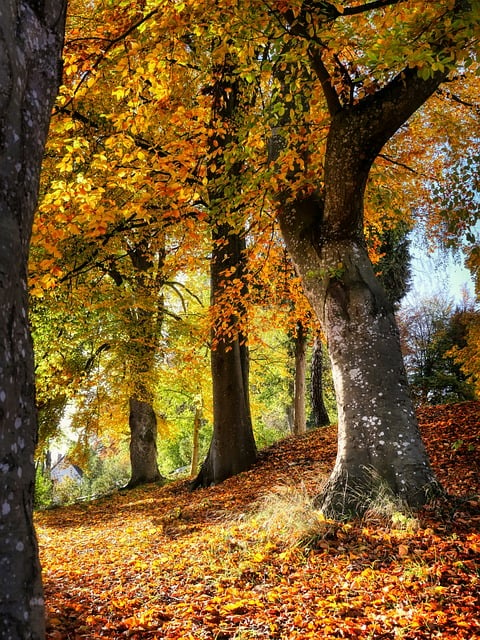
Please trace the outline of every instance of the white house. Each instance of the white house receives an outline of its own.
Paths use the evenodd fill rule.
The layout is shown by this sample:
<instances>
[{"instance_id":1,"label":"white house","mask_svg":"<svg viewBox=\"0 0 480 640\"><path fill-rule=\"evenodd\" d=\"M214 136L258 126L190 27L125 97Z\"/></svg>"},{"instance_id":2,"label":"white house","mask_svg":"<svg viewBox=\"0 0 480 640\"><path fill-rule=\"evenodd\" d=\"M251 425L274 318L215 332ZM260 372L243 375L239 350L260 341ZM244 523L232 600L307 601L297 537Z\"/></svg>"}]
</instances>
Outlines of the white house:
<instances>
[{"instance_id":1,"label":"white house","mask_svg":"<svg viewBox=\"0 0 480 640\"><path fill-rule=\"evenodd\" d=\"M83 477L83 471L78 466L71 463L65 455L60 455L56 463L52 465L50 472L50 476L53 482L57 482L59 483L68 478L73 480L79 483Z\"/></svg>"}]
</instances>

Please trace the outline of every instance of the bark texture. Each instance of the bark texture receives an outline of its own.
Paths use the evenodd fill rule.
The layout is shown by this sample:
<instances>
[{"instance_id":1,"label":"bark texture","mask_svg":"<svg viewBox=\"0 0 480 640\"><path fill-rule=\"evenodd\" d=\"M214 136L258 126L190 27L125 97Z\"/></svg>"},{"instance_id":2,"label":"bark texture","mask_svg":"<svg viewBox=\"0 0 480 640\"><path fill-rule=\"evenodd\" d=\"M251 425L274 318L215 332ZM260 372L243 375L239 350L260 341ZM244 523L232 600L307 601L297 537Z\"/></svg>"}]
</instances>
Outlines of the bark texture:
<instances>
[{"instance_id":1,"label":"bark texture","mask_svg":"<svg viewBox=\"0 0 480 640\"><path fill-rule=\"evenodd\" d=\"M322 342L317 336L314 342L311 366L311 400L313 421L314 427L320 427L330 425L330 419L323 398L323 376L324 362Z\"/></svg>"},{"instance_id":2,"label":"bark texture","mask_svg":"<svg viewBox=\"0 0 480 640\"><path fill-rule=\"evenodd\" d=\"M155 360L158 350L164 315L163 285L164 281L165 240L162 234L159 244L152 245L148 238L139 239L129 244L128 252L134 271L132 286L133 295L131 305L128 311L128 337L127 354L132 392L129 402L130 454L131 476L126 488L132 488L141 484L157 482L163 480L158 467L157 458L157 420L153 405L153 391L155 379Z\"/></svg>"},{"instance_id":3,"label":"bark texture","mask_svg":"<svg viewBox=\"0 0 480 640\"><path fill-rule=\"evenodd\" d=\"M40 170L51 110L61 77L61 61L66 5L64 0L27 1L5 0L0 5L0 639L5 640L43 639L45 634L43 594L37 544L32 521L33 499L35 473L33 459L38 430L35 403L33 353L28 321L27 274L28 251L33 217L37 202Z\"/></svg>"},{"instance_id":4,"label":"bark texture","mask_svg":"<svg viewBox=\"0 0 480 640\"><path fill-rule=\"evenodd\" d=\"M129 400L130 455L131 467L131 477L127 486L128 488L132 488L138 485L161 481L162 477L159 471L157 461L157 419L152 405L152 401L141 400L132 396Z\"/></svg>"},{"instance_id":5,"label":"bark texture","mask_svg":"<svg viewBox=\"0 0 480 640\"><path fill-rule=\"evenodd\" d=\"M295 370L294 400L293 434L298 435L306 433L306 413L305 409L306 397L306 356L307 334L302 324L298 322L294 342Z\"/></svg>"},{"instance_id":6,"label":"bark texture","mask_svg":"<svg viewBox=\"0 0 480 640\"><path fill-rule=\"evenodd\" d=\"M207 456L201 467L199 474L192 483L192 488L217 484L230 477L250 468L256 460L257 454L252 425L249 397L249 366L248 349L244 333L239 326L239 316L233 315L228 319L232 335L224 335L220 326L213 327L212 335L214 346L211 351L211 360L214 426L212 438ZM242 236L234 232L226 223L216 231L211 263L211 296L214 304L224 291L225 283L225 273L230 273L232 278L242 278L245 265L245 242ZM238 314L242 314L242 306L239 300Z\"/></svg>"},{"instance_id":7,"label":"bark texture","mask_svg":"<svg viewBox=\"0 0 480 640\"><path fill-rule=\"evenodd\" d=\"M234 58L228 53L221 64L215 65L212 70L212 84L204 90L212 96L211 134L208 141L208 146L211 162L207 162L208 193L212 227L211 286L211 307L222 306L222 317L217 319L212 329L211 365L214 421L212 438L207 456L191 487L207 486L221 482L227 478L251 467L256 459L257 453L253 433L249 397L249 361L246 330L246 310L241 299L246 293L246 263L244 230L245 220L241 204L232 202L232 194L242 192L242 159L232 163L224 158L231 146L239 146L238 129L242 120L244 107L255 103L247 84L241 80L236 70Z\"/></svg>"},{"instance_id":8,"label":"bark texture","mask_svg":"<svg viewBox=\"0 0 480 640\"><path fill-rule=\"evenodd\" d=\"M386 87L355 105L342 106L330 86L326 88L332 117L325 159L323 191L304 195L284 204L279 215L280 225L290 254L303 281L306 293L323 326L327 339L338 406L338 455L332 475L318 499L319 507L329 515L345 517L365 511L378 494L380 485L412 507L421 506L441 490L431 468L419 431L407 383L393 309L375 275L367 253L363 233L363 197L371 165L384 144L418 107L431 95L443 78L440 74L428 80L421 80L413 69L407 69Z\"/></svg>"}]
</instances>

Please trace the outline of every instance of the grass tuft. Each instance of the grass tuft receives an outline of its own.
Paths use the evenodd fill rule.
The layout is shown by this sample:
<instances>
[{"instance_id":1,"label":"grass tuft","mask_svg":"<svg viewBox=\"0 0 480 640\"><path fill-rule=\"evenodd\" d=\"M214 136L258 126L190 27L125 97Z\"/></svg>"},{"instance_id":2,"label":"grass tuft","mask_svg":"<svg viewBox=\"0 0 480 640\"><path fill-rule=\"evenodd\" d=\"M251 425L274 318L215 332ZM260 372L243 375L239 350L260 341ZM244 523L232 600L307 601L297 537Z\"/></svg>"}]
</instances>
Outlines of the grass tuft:
<instances>
[{"instance_id":1,"label":"grass tuft","mask_svg":"<svg viewBox=\"0 0 480 640\"><path fill-rule=\"evenodd\" d=\"M338 526L336 522L326 519L323 515L314 505L314 501L303 485L298 486L289 484L276 486L257 503L248 521L262 533L266 539L283 547L289 548L297 546L311 546L317 541L332 536Z\"/></svg>"}]
</instances>

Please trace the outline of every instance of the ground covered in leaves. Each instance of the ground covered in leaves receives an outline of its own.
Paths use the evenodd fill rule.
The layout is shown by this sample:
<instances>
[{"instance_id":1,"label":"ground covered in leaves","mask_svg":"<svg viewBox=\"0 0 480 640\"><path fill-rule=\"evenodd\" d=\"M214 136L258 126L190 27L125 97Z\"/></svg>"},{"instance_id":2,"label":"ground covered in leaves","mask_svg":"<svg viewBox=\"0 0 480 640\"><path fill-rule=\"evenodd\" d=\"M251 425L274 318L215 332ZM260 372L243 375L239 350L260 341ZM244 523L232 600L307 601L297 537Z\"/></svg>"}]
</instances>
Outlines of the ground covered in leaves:
<instances>
[{"instance_id":1,"label":"ground covered in leaves","mask_svg":"<svg viewBox=\"0 0 480 640\"><path fill-rule=\"evenodd\" d=\"M36 514L36 520L43 566L47 606L47 637L51 639L109 638L207 640L369 638L373 639L480 638L480 475L480 403L467 403L420 410L419 417L423 435L437 474L447 491L461 499L440 502L416 514L372 513L356 523L342 524L325 521L311 507L309 500L332 466L336 449L334 427L317 430L299 438L288 438L263 452L255 468L218 486L189 493L186 480L119 493L95 502Z\"/></svg>"}]
</instances>

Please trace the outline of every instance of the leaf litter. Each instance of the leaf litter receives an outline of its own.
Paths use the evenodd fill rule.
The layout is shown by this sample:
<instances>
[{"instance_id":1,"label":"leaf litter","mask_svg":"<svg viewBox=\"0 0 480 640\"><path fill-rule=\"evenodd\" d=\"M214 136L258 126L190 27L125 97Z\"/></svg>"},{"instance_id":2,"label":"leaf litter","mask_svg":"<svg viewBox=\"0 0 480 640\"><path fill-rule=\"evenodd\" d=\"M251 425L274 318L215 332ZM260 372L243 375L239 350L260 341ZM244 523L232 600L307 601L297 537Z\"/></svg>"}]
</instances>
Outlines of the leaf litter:
<instances>
[{"instance_id":1,"label":"leaf litter","mask_svg":"<svg viewBox=\"0 0 480 640\"><path fill-rule=\"evenodd\" d=\"M418 413L423 436L437 475L450 496L415 513L369 514L360 520L345 524L323 520L310 503L334 463L336 448L335 426L315 430L301 437L289 437L261 452L257 466L215 487L189 492L187 481L179 480L162 487L153 485L122 492L94 501L35 514L43 569L47 611L47 636L49 640L106 638L208 640L245 640L255 638L278 640L354 638L423 640L429 638L480 639L480 474L480 402L422 408ZM292 527L293 521L305 520L306 529Z\"/></svg>"}]
</instances>

